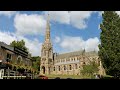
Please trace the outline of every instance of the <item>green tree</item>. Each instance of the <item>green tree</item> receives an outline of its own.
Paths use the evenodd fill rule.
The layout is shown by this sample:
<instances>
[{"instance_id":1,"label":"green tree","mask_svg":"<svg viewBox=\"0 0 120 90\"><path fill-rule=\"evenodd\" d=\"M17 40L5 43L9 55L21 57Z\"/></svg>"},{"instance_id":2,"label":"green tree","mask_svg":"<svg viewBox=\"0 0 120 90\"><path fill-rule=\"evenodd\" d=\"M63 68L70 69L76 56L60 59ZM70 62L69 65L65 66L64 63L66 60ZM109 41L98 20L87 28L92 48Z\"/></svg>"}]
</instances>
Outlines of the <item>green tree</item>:
<instances>
[{"instance_id":1,"label":"green tree","mask_svg":"<svg viewBox=\"0 0 120 90\"><path fill-rule=\"evenodd\" d=\"M40 59L42 59L38 56L34 57L32 57L33 64L33 68L37 70L38 71L40 71Z\"/></svg>"},{"instance_id":2,"label":"green tree","mask_svg":"<svg viewBox=\"0 0 120 90\"><path fill-rule=\"evenodd\" d=\"M102 32L101 33L100 40L101 38L101 44L99 46L99 56L101 59L103 66L104 67L107 74L109 75L116 76L120 76L120 18L118 14L114 11L104 11L104 13L102 15L103 19L101 25L100 23L100 28Z\"/></svg>"},{"instance_id":3,"label":"green tree","mask_svg":"<svg viewBox=\"0 0 120 90\"><path fill-rule=\"evenodd\" d=\"M99 69L98 68L98 64L93 61L91 62L89 62L91 63L87 65L83 65L83 69L81 71L82 75L86 75L91 76L95 73L97 73Z\"/></svg>"},{"instance_id":4,"label":"green tree","mask_svg":"<svg viewBox=\"0 0 120 90\"><path fill-rule=\"evenodd\" d=\"M11 45L9 46L16 47L23 50L24 51L28 52L28 49L25 45L25 41L23 40L19 41L15 41L15 40L9 44Z\"/></svg>"}]
</instances>

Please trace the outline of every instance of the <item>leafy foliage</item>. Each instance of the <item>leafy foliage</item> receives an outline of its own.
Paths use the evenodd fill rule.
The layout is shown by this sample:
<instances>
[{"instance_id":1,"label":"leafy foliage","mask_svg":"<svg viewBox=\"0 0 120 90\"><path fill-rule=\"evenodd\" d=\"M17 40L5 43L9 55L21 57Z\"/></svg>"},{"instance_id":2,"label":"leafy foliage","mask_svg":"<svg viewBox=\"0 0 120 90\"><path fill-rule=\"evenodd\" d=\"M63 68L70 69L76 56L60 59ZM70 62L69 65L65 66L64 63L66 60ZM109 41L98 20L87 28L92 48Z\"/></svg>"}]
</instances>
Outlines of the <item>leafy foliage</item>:
<instances>
[{"instance_id":1,"label":"leafy foliage","mask_svg":"<svg viewBox=\"0 0 120 90\"><path fill-rule=\"evenodd\" d=\"M95 73L97 73L99 69L98 68L98 64L97 64L93 61L91 62L89 63L91 64L85 65L84 65L82 70L81 71L82 74L85 75L90 75L90 76L94 74Z\"/></svg>"},{"instance_id":2,"label":"leafy foliage","mask_svg":"<svg viewBox=\"0 0 120 90\"><path fill-rule=\"evenodd\" d=\"M25 45L25 41L23 40L19 41L15 41L14 39L14 41L10 43L10 46L18 48L26 52L28 52L28 57L31 58L31 55L28 51L28 49ZM19 66L15 66L19 69L20 68L26 68L30 69L32 67L26 66L23 64L25 63L18 60L19 62L19 64L16 64ZM34 67L36 70L37 66L38 62L39 63L37 59L36 58L38 57L32 59L36 61L35 63L34 61ZM15 61L11 62L14 64L15 64Z\"/></svg>"},{"instance_id":3,"label":"leafy foliage","mask_svg":"<svg viewBox=\"0 0 120 90\"><path fill-rule=\"evenodd\" d=\"M40 59L42 59L38 56L34 57L32 57L33 63L33 68L37 70L38 72L40 69Z\"/></svg>"},{"instance_id":4,"label":"leafy foliage","mask_svg":"<svg viewBox=\"0 0 120 90\"><path fill-rule=\"evenodd\" d=\"M107 74L110 75L116 76L120 76L120 18L118 14L114 11L104 11L104 13L102 15L103 19L101 25L100 23L101 32L102 30L100 38L101 40L101 44L99 46L99 56L101 59L103 66L104 67Z\"/></svg>"},{"instance_id":5,"label":"leafy foliage","mask_svg":"<svg viewBox=\"0 0 120 90\"><path fill-rule=\"evenodd\" d=\"M23 40L19 41L15 41L15 39L11 44L10 42L10 46L19 48L20 49L24 51L28 52L28 49L25 45L25 41Z\"/></svg>"}]
</instances>

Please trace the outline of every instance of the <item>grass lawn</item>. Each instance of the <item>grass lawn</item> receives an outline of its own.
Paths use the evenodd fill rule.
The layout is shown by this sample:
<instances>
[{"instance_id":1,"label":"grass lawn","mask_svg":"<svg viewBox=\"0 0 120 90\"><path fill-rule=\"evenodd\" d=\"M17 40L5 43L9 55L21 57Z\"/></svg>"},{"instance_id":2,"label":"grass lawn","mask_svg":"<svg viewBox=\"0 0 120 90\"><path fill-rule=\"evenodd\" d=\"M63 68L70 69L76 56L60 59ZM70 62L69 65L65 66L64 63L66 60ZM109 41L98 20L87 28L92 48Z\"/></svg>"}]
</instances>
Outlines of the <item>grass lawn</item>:
<instances>
[{"instance_id":1,"label":"grass lawn","mask_svg":"<svg viewBox=\"0 0 120 90\"><path fill-rule=\"evenodd\" d=\"M114 76L106 75L103 77L108 77L112 78Z\"/></svg>"},{"instance_id":2,"label":"grass lawn","mask_svg":"<svg viewBox=\"0 0 120 90\"><path fill-rule=\"evenodd\" d=\"M114 77L109 75L105 75L104 74L103 79L113 79Z\"/></svg>"},{"instance_id":3,"label":"grass lawn","mask_svg":"<svg viewBox=\"0 0 120 90\"><path fill-rule=\"evenodd\" d=\"M75 79L92 79L90 77L84 76L85 77L78 75L46 75L49 79L53 79L57 77L60 77L62 79L70 78Z\"/></svg>"}]
</instances>

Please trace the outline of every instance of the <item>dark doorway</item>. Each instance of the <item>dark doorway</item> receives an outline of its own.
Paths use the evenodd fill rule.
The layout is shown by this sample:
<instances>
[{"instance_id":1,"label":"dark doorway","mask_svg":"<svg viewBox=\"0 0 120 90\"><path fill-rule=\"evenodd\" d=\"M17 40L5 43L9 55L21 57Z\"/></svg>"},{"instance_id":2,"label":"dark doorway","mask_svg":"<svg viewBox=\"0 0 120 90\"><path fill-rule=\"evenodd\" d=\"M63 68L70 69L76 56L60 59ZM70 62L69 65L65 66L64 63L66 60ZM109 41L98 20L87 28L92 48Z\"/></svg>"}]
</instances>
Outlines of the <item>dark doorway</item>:
<instances>
[{"instance_id":1,"label":"dark doorway","mask_svg":"<svg viewBox=\"0 0 120 90\"><path fill-rule=\"evenodd\" d=\"M43 65L42 68L43 74L45 74L45 67Z\"/></svg>"},{"instance_id":2,"label":"dark doorway","mask_svg":"<svg viewBox=\"0 0 120 90\"><path fill-rule=\"evenodd\" d=\"M50 73L50 66L49 68L49 75Z\"/></svg>"}]
</instances>

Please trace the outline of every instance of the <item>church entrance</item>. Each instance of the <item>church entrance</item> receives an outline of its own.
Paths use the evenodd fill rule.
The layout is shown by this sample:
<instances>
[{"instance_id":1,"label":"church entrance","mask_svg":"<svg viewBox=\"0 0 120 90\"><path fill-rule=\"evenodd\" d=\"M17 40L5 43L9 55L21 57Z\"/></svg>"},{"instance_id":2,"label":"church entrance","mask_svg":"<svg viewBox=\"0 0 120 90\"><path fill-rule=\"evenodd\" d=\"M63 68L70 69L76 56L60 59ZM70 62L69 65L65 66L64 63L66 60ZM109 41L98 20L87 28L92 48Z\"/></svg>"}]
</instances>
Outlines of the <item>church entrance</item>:
<instances>
[{"instance_id":1,"label":"church entrance","mask_svg":"<svg viewBox=\"0 0 120 90\"><path fill-rule=\"evenodd\" d=\"M42 71L44 75L45 73L45 66L42 66Z\"/></svg>"},{"instance_id":2,"label":"church entrance","mask_svg":"<svg viewBox=\"0 0 120 90\"><path fill-rule=\"evenodd\" d=\"M50 66L49 68L49 75L50 73Z\"/></svg>"}]
</instances>

